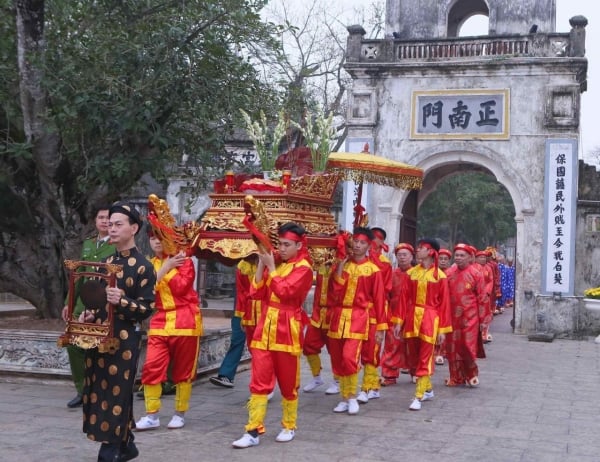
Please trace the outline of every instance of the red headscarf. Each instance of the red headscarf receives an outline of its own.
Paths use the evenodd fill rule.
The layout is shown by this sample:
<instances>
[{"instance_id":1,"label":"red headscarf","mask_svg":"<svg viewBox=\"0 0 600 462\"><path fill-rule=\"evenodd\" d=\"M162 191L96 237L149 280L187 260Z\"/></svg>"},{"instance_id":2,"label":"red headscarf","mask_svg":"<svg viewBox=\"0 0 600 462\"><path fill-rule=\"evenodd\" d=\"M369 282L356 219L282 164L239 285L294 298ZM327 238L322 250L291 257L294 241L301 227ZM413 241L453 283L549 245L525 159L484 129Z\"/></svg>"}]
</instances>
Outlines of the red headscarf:
<instances>
[{"instance_id":1,"label":"red headscarf","mask_svg":"<svg viewBox=\"0 0 600 462\"><path fill-rule=\"evenodd\" d=\"M461 243L455 244L454 251L458 250L462 250L466 252L471 255L474 255L475 252L474 251L475 249L471 246L467 244Z\"/></svg>"},{"instance_id":2,"label":"red headscarf","mask_svg":"<svg viewBox=\"0 0 600 462\"><path fill-rule=\"evenodd\" d=\"M413 246L411 244L405 243L400 243L396 245L394 249L394 254L395 254L400 250L405 249L411 252L412 255L414 255L415 251Z\"/></svg>"},{"instance_id":3,"label":"red headscarf","mask_svg":"<svg viewBox=\"0 0 600 462\"><path fill-rule=\"evenodd\" d=\"M308 251L307 234L305 233L301 236L291 231L287 231L283 233L279 233L279 237L285 239L292 240L292 241L301 243L302 245L298 253L298 258L300 259L305 258L312 266L313 262Z\"/></svg>"}]
</instances>

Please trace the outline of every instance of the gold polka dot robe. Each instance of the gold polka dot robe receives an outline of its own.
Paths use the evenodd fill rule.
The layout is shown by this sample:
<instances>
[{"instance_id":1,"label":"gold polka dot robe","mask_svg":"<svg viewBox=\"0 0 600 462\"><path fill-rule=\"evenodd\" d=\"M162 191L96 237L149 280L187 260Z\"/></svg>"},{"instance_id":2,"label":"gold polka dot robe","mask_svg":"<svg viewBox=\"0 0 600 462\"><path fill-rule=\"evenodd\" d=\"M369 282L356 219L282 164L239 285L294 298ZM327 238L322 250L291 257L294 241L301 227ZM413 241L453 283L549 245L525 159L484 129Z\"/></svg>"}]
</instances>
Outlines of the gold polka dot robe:
<instances>
[{"instance_id":1,"label":"gold polka dot robe","mask_svg":"<svg viewBox=\"0 0 600 462\"><path fill-rule=\"evenodd\" d=\"M139 323L150 316L154 308L154 289L156 282L156 276L153 266L135 247L106 258L106 262L123 265L123 271L117 274L116 286L122 291L121 302L114 309L114 334L121 342L115 354L99 353L97 349L86 350L85 363L85 377L83 393L83 431L91 440L113 444L126 440L133 421L132 407L133 403L133 389L141 343L141 336L137 328ZM106 312L97 314L97 323L106 318Z\"/></svg>"}]
</instances>

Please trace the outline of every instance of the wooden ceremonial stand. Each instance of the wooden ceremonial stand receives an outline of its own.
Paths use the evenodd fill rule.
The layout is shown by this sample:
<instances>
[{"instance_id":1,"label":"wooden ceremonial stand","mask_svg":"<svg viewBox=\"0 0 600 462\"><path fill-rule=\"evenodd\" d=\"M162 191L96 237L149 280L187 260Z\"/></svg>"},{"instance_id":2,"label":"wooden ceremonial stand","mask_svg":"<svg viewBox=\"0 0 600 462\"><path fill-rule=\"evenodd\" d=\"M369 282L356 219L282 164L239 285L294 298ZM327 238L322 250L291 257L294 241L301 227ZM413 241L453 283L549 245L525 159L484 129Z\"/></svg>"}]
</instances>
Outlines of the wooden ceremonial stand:
<instances>
[{"instance_id":1,"label":"wooden ceremonial stand","mask_svg":"<svg viewBox=\"0 0 600 462\"><path fill-rule=\"evenodd\" d=\"M56 344L60 347L74 345L84 349L98 348L100 353L113 353L119 348L119 339L114 336L114 306L106 301L105 286L115 287L116 281L116 274L122 271L122 265L84 261L64 260L65 267L70 271L69 280L69 292L67 308L67 325L64 333L58 339ZM80 322L72 316L76 304L75 289L76 285L80 278L85 278L81 283L79 294L86 310L91 310L97 313L104 320L100 323L94 323Z\"/></svg>"}]
</instances>

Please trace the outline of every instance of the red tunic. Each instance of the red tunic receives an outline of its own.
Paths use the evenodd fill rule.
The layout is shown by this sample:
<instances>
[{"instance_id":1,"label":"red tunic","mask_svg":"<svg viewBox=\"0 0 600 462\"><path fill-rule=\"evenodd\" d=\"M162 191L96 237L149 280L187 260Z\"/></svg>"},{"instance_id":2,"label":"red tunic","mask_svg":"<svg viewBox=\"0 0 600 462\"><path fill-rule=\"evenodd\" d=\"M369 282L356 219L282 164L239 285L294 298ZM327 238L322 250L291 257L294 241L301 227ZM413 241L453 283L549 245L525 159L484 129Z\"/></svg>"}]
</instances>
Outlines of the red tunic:
<instances>
[{"instance_id":1,"label":"red tunic","mask_svg":"<svg viewBox=\"0 0 600 462\"><path fill-rule=\"evenodd\" d=\"M264 300L263 309L257 324L251 344L252 348L264 350L286 352L296 355L301 355L303 338L302 307L313 281L313 270L308 261L300 257L278 264L276 269L270 273L257 284L253 279L250 294L253 299Z\"/></svg>"},{"instance_id":2,"label":"red tunic","mask_svg":"<svg viewBox=\"0 0 600 462\"><path fill-rule=\"evenodd\" d=\"M478 344L480 340L480 325L483 324L488 315L487 296L481 275L472 264L461 270L457 268L448 278L452 316L453 333L446 338L447 356L449 361L464 360L474 361L478 356Z\"/></svg>"},{"instance_id":3,"label":"red tunic","mask_svg":"<svg viewBox=\"0 0 600 462\"><path fill-rule=\"evenodd\" d=\"M155 286L155 297L156 311L150 321L148 335L167 336L202 336L202 321L199 306L199 299L197 293L192 287L195 280L195 269L192 261L188 258L180 267L170 270ZM157 273L162 266L164 260L154 257L151 261Z\"/></svg>"},{"instance_id":4,"label":"red tunic","mask_svg":"<svg viewBox=\"0 0 600 462\"><path fill-rule=\"evenodd\" d=\"M320 266L316 272L316 281L314 293L312 312L310 320L310 324L315 327L328 331L330 319L330 312L328 308L331 304L329 297L329 282L332 272L332 266Z\"/></svg>"},{"instance_id":5,"label":"red tunic","mask_svg":"<svg viewBox=\"0 0 600 462\"><path fill-rule=\"evenodd\" d=\"M401 290L400 320L403 325L403 337L408 338L418 338L435 346L437 334L452 332L452 327L447 279L443 271L438 269L436 279L433 266L427 269L420 264L407 271L408 278L405 279L405 284Z\"/></svg>"},{"instance_id":6,"label":"red tunic","mask_svg":"<svg viewBox=\"0 0 600 462\"><path fill-rule=\"evenodd\" d=\"M251 284L256 272L257 264L242 260L238 263L236 271L236 295L235 316L240 317L242 326L250 327L256 325L261 313L261 301L252 299L250 293Z\"/></svg>"},{"instance_id":7,"label":"red tunic","mask_svg":"<svg viewBox=\"0 0 600 462\"><path fill-rule=\"evenodd\" d=\"M332 338L351 338L361 340L367 339L369 328L369 311L371 307L377 330L387 330L387 324L385 306L386 302L385 289L380 269L371 260L366 259L358 263L351 260L346 263L341 277L338 277L334 269L329 287L332 305L331 320L328 336Z\"/></svg>"}]
</instances>

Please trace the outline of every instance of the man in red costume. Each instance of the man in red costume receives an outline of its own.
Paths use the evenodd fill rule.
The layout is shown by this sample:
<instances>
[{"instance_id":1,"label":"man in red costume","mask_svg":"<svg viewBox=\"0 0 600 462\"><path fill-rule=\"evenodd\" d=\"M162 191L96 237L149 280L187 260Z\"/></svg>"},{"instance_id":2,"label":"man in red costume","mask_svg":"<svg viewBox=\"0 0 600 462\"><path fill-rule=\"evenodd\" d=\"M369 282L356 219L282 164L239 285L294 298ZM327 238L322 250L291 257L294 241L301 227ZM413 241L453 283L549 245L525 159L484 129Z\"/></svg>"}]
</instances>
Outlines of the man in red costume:
<instances>
[{"instance_id":1,"label":"man in red costume","mask_svg":"<svg viewBox=\"0 0 600 462\"><path fill-rule=\"evenodd\" d=\"M342 401L334 408L334 412L346 412L357 415L359 408L357 397L358 374L360 367L359 358L363 342L368 339L370 323L369 308L373 307L373 315L375 319L375 340L379 345L383 338L383 331L387 329L385 288L381 273L377 265L366 256L374 237L369 228L357 227L353 233L353 242L352 255L339 263L330 282L332 310L329 332L329 347L334 374L339 377L340 389Z\"/></svg>"},{"instance_id":2,"label":"man in red costume","mask_svg":"<svg viewBox=\"0 0 600 462\"><path fill-rule=\"evenodd\" d=\"M320 355L322 348L328 344L328 333L331 314L329 295L329 281L333 268L331 264L326 264L319 267L316 272L316 281L314 293L312 315L306 330L303 348L303 352L310 367L313 378L303 389L304 392L311 392L325 383L320 375L322 370ZM336 258L341 261L352 251L351 244L352 234L346 231L338 233L337 254ZM334 376L334 380L326 390L324 394L339 394L339 380Z\"/></svg>"},{"instance_id":3,"label":"man in red costume","mask_svg":"<svg viewBox=\"0 0 600 462\"><path fill-rule=\"evenodd\" d=\"M170 430L184 427L184 414L188 410L193 381L195 380L199 350L199 339L203 332L198 295L193 286L196 274L192 260L183 251L171 256L165 254L160 240L156 235L150 234L150 245L155 255L151 260L157 274L156 295L156 312L150 321L146 359L143 367L141 381L144 388L146 415L136 422L136 431L156 429L160 426L158 414L161 407L162 382L167 381L167 368L171 362L171 378L176 387L175 402L175 414L167 425Z\"/></svg>"},{"instance_id":4,"label":"man in red costume","mask_svg":"<svg viewBox=\"0 0 600 462\"><path fill-rule=\"evenodd\" d=\"M487 251L476 251L475 255L476 267L479 271L483 280L484 288L487 298L487 303L486 308L489 313L489 319L491 320L493 315L493 311L495 307L495 302L493 305L491 300L494 299L494 281L493 268L487 262ZM480 334L482 337L484 343L488 343L492 338L488 339L489 333L489 324L483 326Z\"/></svg>"},{"instance_id":5,"label":"man in red costume","mask_svg":"<svg viewBox=\"0 0 600 462\"><path fill-rule=\"evenodd\" d=\"M235 448L244 448L259 445L259 434L264 433L264 421L267 411L268 395L273 391L276 379L282 395L282 429L276 438L276 442L288 442L294 438L297 418L298 394L300 371L300 357L303 342L302 305L312 285L313 279L313 272L308 253L305 230L297 223L286 223L279 228L279 255L281 262L276 265L273 253L259 253L259 261L251 289L251 297L263 301L263 308L250 345L252 353L250 390L251 394L247 406L249 415L244 435L232 443Z\"/></svg>"},{"instance_id":6,"label":"man in red costume","mask_svg":"<svg viewBox=\"0 0 600 462\"><path fill-rule=\"evenodd\" d=\"M453 332L447 336L445 344L449 367L450 376L446 381L446 386L455 386L465 384L476 387L479 383L476 358L485 357L480 334L481 328L489 322L490 315L488 307L488 299L481 274L471 263L471 247L465 244L459 243L454 247L454 259L457 267L448 277L452 315Z\"/></svg>"},{"instance_id":7,"label":"man in red costume","mask_svg":"<svg viewBox=\"0 0 600 462\"><path fill-rule=\"evenodd\" d=\"M445 334L450 333L452 329L447 279L444 273L438 269L438 252L440 248L437 240L424 238L417 243L416 258L421 263L409 270L407 282L401 289L400 308L401 318L394 331L395 336L403 335L407 342L409 363L412 375L416 377L416 385L415 396L409 407L410 410L416 411L421 409L421 403L434 398L431 380L434 370L434 346L443 342Z\"/></svg>"},{"instance_id":8,"label":"man in red costume","mask_svg":"<svg viewBox=\"0 0 600 462\"><path fill-rule=\"evenodd\" d=\"M382 340L377 341L376 330L377 332L377 319L372 306L369 311L369 334L367 339L363 343L361 351L361 362L364 368L361 390L357 397L358 403L367 403L369 399L376 399L380 397L380 389L381 383L379 378L378 369L380 364L381 346ZM369 257L374 264L380 269L384 284L386 307L386 315L389 324L389 301L392 290L392 277L393 269L390 261L387 256L382 253L390 250L385 242L386 236L386 231L378 227L374 227L370 229L373 233L374 239L368 252Z\"/></svg>"},{"instance_id":9,"label":"man in red costume","mask_svg":"<svg viewBox=\"0 0 600 462\"><path fill-rule=\"evenodd\" d=\"M254 299L250 295L253 280L256 274L258 263L258 257L254 254L238 263L236 274L236 297L235 316L241 317L241 325L244 328L248 350L251 352L250 345L259 319L261 315L261 300Z\"/></svg>"},{"instance_id":10,"label":"man in red costume","mask_svg":"<svg viewBox=\"0 0 600 462\"><path fill-rule=\"evenodd\" d=\"M414 258L414 249L412 245L407 243L399 243L395 248L395 253L398 264L397 268L393 270L392 285L392 290L390 300L390 310L389 317L391 324L385 336L384 347L381 360L381 365L382 385L387 386L395 384L400 373L400 369L408 369L406 346L405 339L393 336L394 324L400 322L399 301L403 280L408 277L407 272L412 266L412 262Z\"/></svg>"},{"instance_id":11,"label":"man in red costume","mask_svg":"<svg viewBox=\"0 0 600 462\"><path fill-rule=\"evenodd\" d=\"M250 295L251 281L255 275L258 259L256 254L252 254L239 262L235 272L236 284L234 314L231 321L231 331L230 345L226 354L222 361L217 375L210 378L210 382L218 386L229 388L234 388L234 380L244 349L245 344L249 346L260 310L260 300L251 300Z\"/></svg>"},{"instance_id":12,"label":"man in red costume","mask_svg":"<svg viewBox=\"0 0 600 462\"><path fill-rule=\"evenodd\" d=\"M441 269L447 277L454 271L456 270L456 265L451 263L452 253L451 251L445 248L441 248L439 252L439 258L438 263L439 269ZM436 365L443 365L445 361L445 343L440 344L436 344L434 351L435 361Z\"/></svg>"}]
</instances>

